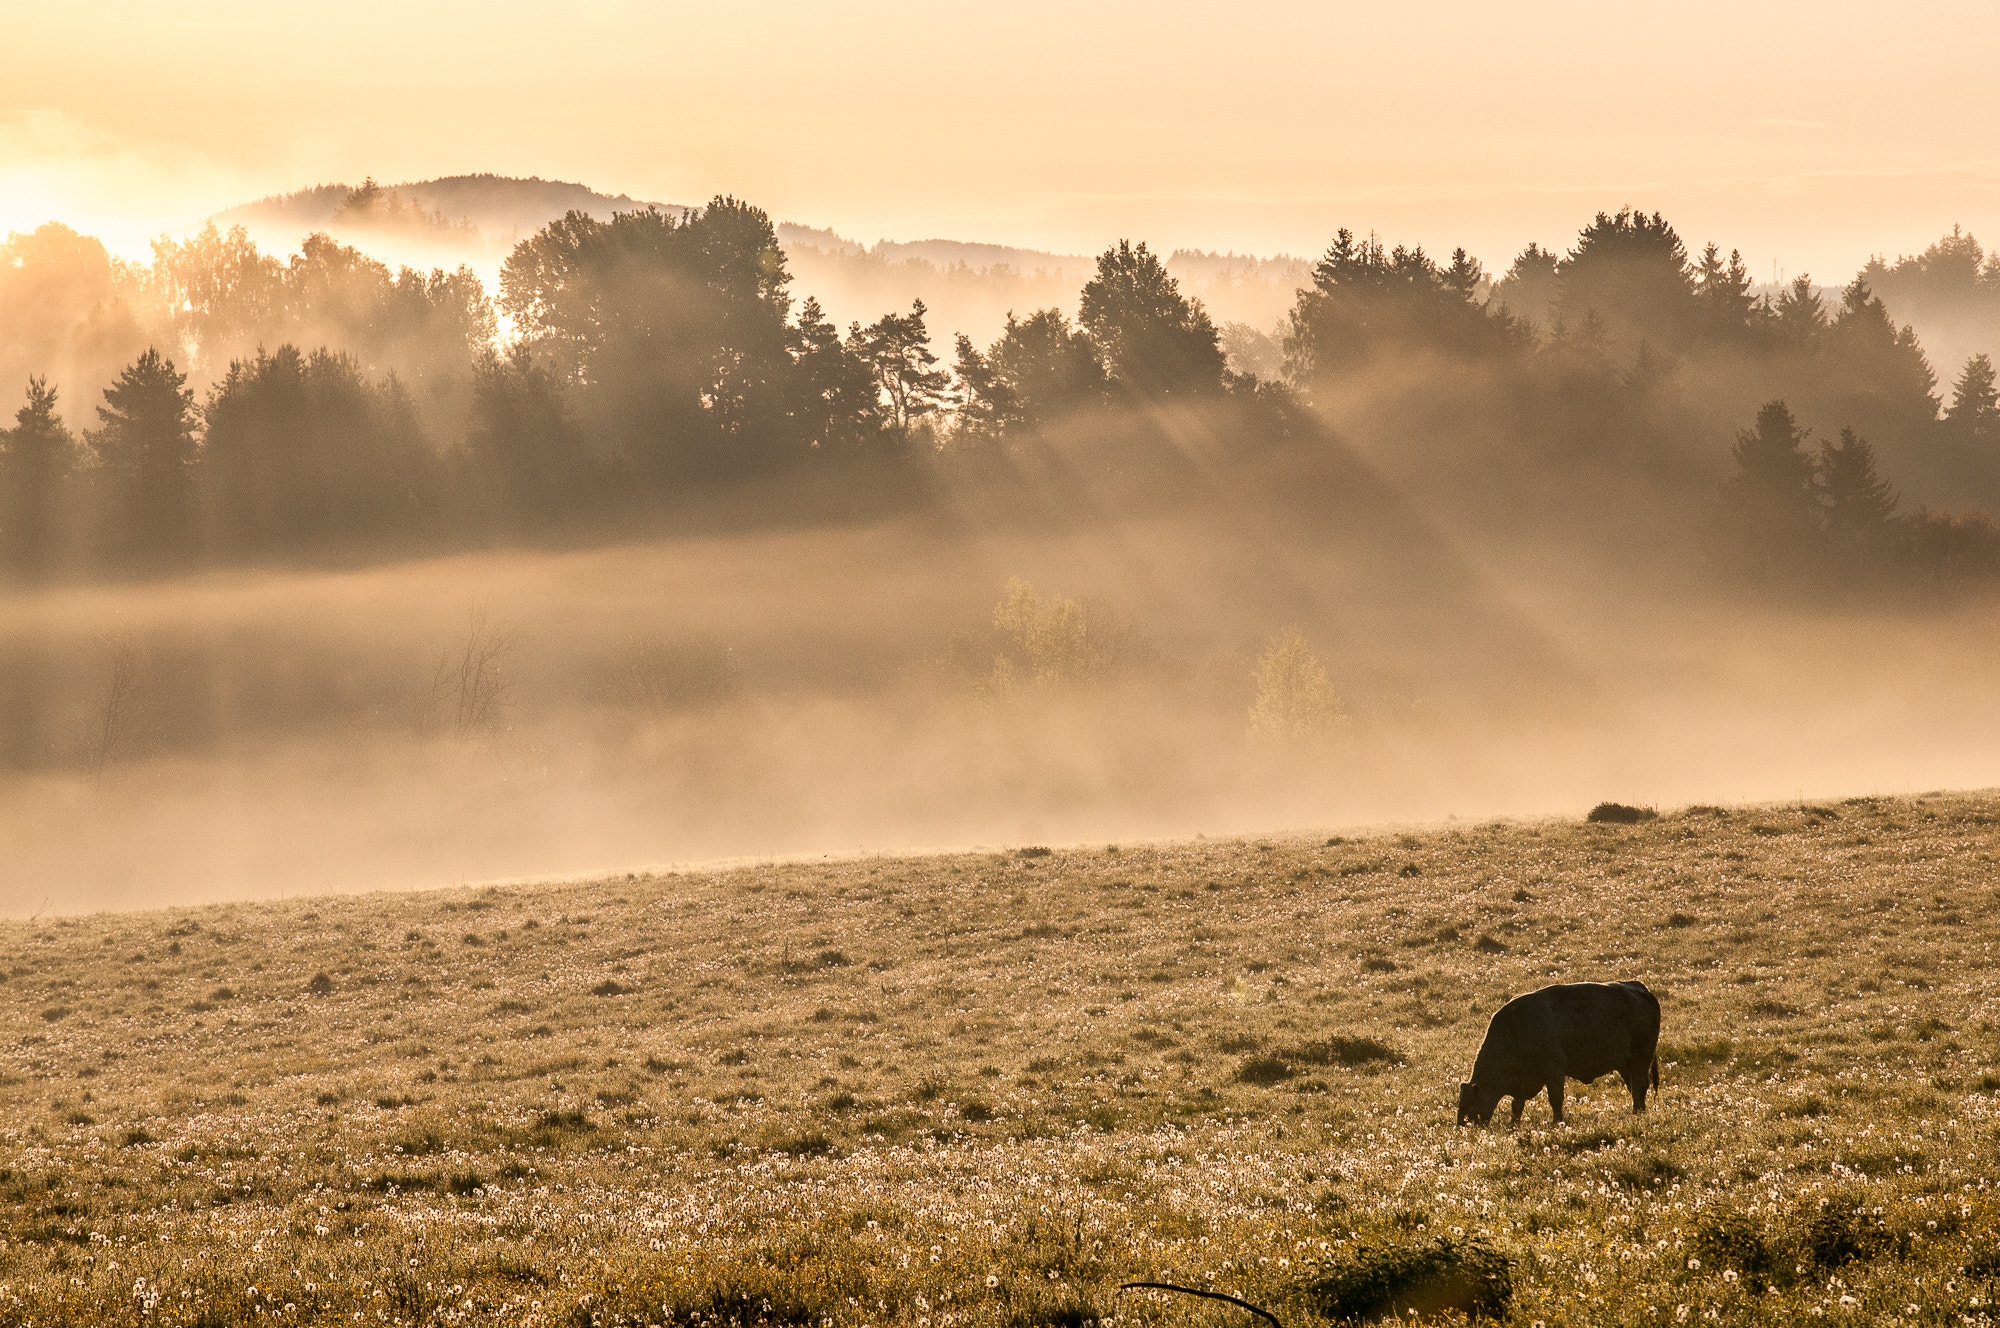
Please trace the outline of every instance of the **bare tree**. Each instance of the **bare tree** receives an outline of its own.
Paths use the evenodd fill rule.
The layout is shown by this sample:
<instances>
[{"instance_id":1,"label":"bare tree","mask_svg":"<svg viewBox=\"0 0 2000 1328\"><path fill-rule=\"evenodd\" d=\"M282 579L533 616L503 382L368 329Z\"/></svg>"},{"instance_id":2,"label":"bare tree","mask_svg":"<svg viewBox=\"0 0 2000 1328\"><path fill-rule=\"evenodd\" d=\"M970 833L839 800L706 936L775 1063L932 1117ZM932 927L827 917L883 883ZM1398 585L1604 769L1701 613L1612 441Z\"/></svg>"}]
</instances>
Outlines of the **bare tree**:
<instances>
[{"instance_id":1,"label":"bare tree","mask_svg":"<svg viewBox=\"0 0 2000 1328\"><path fill-rule=\"evenodd\" d=\"M90 737L90 764L93 778L101 779L105 766L129 727L133 707L138 661L137 643L129 629L121 628L104 634L103 641L107 656L107 670L97 709L95 730Z\"/></svg>"},{"instance_id":2,"label":"bare tree","mask_svg":"<svg viewBox=\"0 0 2000 1328\"><path fill-rule=\"evenodd\" d=\"M426 710L427 721L448 720L454 735L462 737L493 722L504 703L509 687L501 665L517 645L513 630L493 623L483 607L471 609L462 639L440 652L435 665Z\"/></svg>"}]
</instances>

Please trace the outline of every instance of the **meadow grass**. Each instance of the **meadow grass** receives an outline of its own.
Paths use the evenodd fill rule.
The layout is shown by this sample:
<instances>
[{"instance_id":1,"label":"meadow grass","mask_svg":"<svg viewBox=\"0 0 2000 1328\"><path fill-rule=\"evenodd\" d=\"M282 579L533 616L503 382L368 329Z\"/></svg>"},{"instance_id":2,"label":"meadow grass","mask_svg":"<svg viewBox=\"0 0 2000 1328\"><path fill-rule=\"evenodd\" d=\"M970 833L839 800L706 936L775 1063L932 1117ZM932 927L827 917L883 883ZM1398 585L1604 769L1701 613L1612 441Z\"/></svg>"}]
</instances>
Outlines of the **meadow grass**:
<instances>
[{"instance_id":1,"label":"meadow grass","mask_svg":"<svg viewBox=\"0 0 2000 1328\"><path fill-rule=\"evenodd\" d=\"M0 1324L783 1324L809 1328L1076 1328L1090 1322L1248 1325L1241 1309L1117 1284L1156 1279L1240 1295L1293 1324L1472 1311L1520 1324L1984 1322L2000 1289L2000 1096L1993 961L2000 797L1938 795L1811 806L1671 810L1635 823L1470 824L1358 839L1282 838L851 860L9 923L2 928ZM1455 1092L1499 1003L1548 982L1643 977L1664 1002L1663 1090L1642 1118L1615 1079L1572 1091L1565 1129L1537 1101L1520 1130L1455 1128Z\"/></svg>"}]
</instances>

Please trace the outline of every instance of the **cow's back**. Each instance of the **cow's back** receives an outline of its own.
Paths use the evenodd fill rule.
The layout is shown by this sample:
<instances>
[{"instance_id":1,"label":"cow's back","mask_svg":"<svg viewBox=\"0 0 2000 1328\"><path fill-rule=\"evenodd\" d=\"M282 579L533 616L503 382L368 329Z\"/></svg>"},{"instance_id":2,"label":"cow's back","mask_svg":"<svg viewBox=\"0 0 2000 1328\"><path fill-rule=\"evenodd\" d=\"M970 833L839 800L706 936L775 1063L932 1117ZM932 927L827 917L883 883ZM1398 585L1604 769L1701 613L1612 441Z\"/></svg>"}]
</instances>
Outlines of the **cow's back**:
<instances>
[{"instance_id":1,"label":"cow's back","mask_svg":"<svg viewBox=\"0 0 2000 1328\"><path fill-rule=\"evenodd\" d=\"M1541 992L1550 998L1568 1076L1587 1081L1623 1068L1651 1061L1656 1049L1660 1020L1657 999L1639 982L1569 984L1545 989Z\"/></svg>"}]
</instances>

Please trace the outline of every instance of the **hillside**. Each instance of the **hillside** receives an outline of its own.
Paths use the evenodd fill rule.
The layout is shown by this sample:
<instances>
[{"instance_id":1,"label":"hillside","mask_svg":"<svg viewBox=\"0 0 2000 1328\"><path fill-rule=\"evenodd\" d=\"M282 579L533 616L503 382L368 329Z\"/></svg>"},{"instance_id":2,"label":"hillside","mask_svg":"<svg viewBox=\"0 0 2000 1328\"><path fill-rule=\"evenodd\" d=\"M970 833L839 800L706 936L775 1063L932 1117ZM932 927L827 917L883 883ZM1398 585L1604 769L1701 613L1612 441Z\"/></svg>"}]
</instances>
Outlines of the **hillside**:
<instances>
[{"instance_id":1,"label":"hillside","mask_svg":"<svg viewBox=\"0 0 2000 1328\"><path fill-rule=\"evenodd\" d=\"M1481 1287L1509 1322L1984 1321L2000 1259L1996 1242L1992 866L2000 835L2000 797L1982 794L1674 813L1637 825L1469 823L1362 839L1225 841L746 865L711 871L12 923L4 927L7 1141L0 1321L39 1323L403 1322L1073 1325L1112 1311L1138 1323L1218 1321L1197 1301L1114 1290L1130 1277L1230 1290L1304 1324L1391 1305L1367 1296ZM1454 1128L1454 1090L1502 998L1552 981L1639 976L1663 997L1665 1086L1650 1115L1634 1119L1615 1080L1572 1090L1570 1127L1553 1132L1538 1101L1519 1134Z\"/></svg>"},{"instance_id":2,"label":"hillside","mask_svg":"<svg viewBox=\"0 0 2000 1328\"><path fill-rule=\"evenodd\" d=\"M507 177L484 173L386 185L384 189L410 205L478 230L489 242L510 244L574 210L605 220L615 212L637 210L651 205L678 211L672 204L651 204L623 195L606 195L576 183ZM322 229L332 226L355 186L347 183L329 183L249 202L215 214L218 225L283 226Z\"/></svg>"}]
</instances>

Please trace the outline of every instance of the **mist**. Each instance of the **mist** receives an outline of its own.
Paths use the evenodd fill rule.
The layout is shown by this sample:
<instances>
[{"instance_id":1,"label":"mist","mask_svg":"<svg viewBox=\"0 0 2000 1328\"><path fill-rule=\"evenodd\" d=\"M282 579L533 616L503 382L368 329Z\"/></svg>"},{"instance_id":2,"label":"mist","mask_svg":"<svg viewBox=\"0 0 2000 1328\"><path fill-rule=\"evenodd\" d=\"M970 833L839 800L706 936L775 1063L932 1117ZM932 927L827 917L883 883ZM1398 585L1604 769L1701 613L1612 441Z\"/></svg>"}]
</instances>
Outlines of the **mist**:
<instances>
[{"instance_id":1,"label":"mist","mask_svg":"<svg viewBox=\"0 0 2000 1328\"><path fill-rule=\"evenodd\" d=\"M411 193L335 184L263 201L246 216L328 223L281 261L241 228L202 227L133 267L65 226L9 237L0 271L0 367L29 381L0 453L0 908L20 917L213 899L636 871L723 859L1232 835L1334 835L1382 825L1575 813L1603 799L1643 805L1806 799L1995 783L2000 399L1984 352L1941 366L1870 284L1951 312L1951 347L1985 344L1997 267L1969 235L1837 284L1757 289L1739 252L1687 243L1659 213L1598 213L1561 252L1529 244L1504 271L1339 229L1319 260L1172 253L1122 239L1088 260L948 241L867 247L772 219L742 199L657 207L559 184L468 175ZM443 205L468 198L520 228L497 272L385 265L362 244L464 245L488 233Z\"/></svg>"},{"instance_id":2,"label":"mist","mask_svg":"<svg viewBox=\"0 0 2000 1328\"><path fill-rule=\"evenodd\" d=\"M347 572L199 576L134 586L19 593L3 601L7 660L44 660L35 760L0 784L0 908L13 917L207 900L647 869L726 858L1218 835L1328 833L1407 822L1574 813L1603 798L1640 803L1780 800L1991 783L2000 719L2000 650L1990 612L1771 611L1698 594L1631 597L1623 586L1490 561L1473 567L1433 540L1387 550L1331 532L1252 530L1185 512L1061 532L924 517L840 529L664 539L572 552L490 552ZM993 610L1010 576L1071 597L1130 642L1123 658L1091 675L993 688ZM1297 747L1250 732L1259 648L1295 624L1325 662L1348 717L1326 741Z\"/></svg>"}]
</instances>

